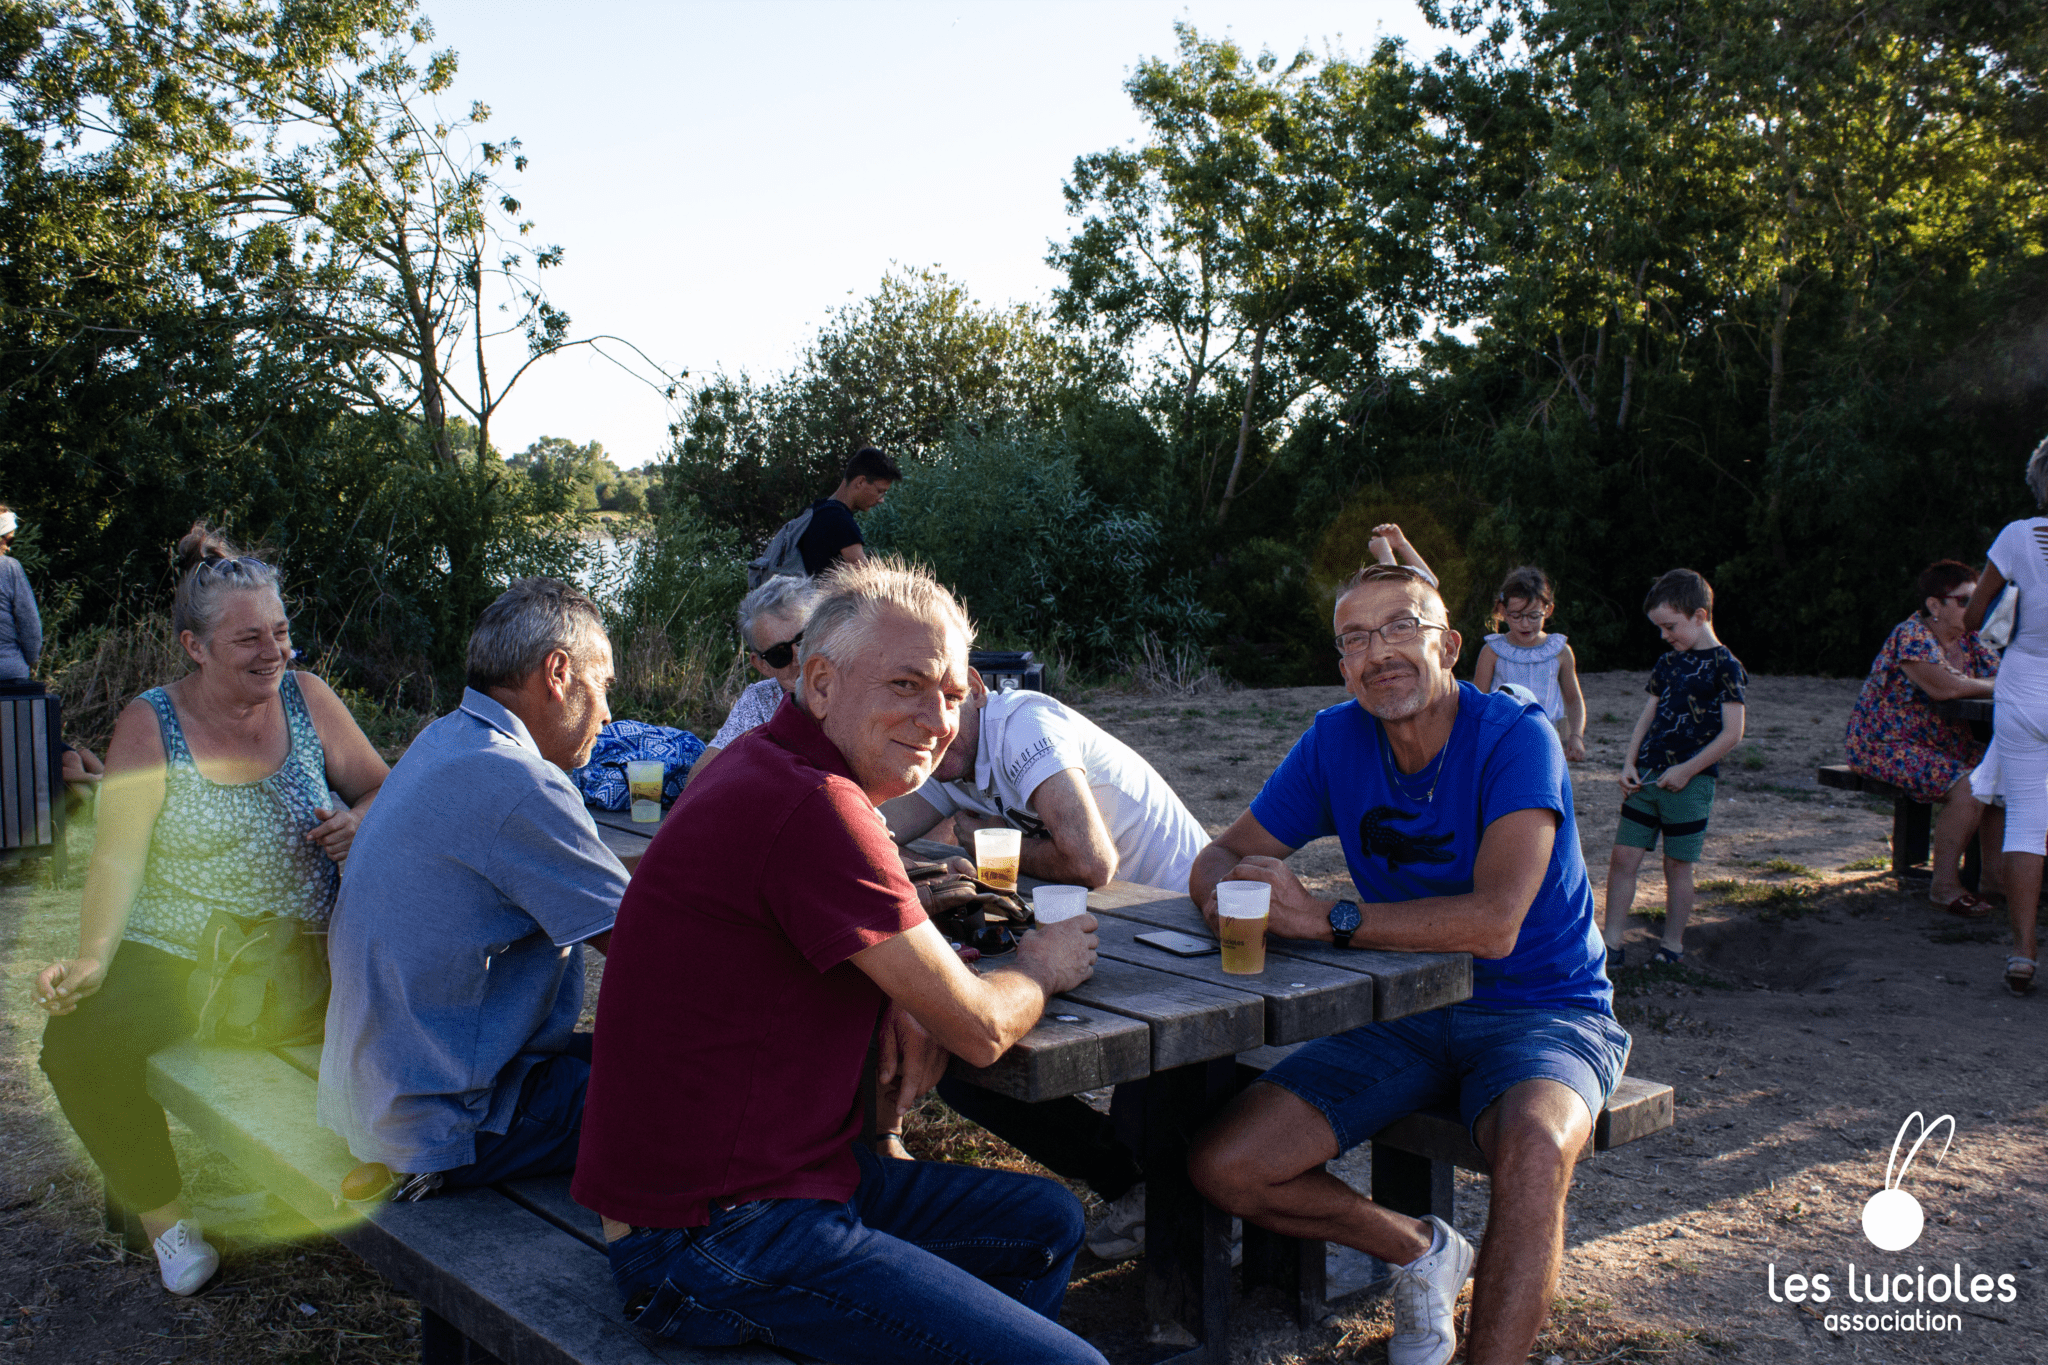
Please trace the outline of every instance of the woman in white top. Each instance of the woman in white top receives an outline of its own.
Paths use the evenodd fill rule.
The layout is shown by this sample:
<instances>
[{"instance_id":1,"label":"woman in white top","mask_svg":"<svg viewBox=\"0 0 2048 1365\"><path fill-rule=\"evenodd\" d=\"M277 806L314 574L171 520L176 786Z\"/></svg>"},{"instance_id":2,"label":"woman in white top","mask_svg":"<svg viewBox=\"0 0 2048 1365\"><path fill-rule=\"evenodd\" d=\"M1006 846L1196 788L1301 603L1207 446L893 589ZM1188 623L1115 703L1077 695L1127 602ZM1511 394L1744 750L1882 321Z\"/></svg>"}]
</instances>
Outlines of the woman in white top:
<instances>
[{"instance_id":1,"label":"woman in white top","mask_svg":"<svg viewBox=\"0 0 2048 1365\"><path fill-rule=\"evenodd\" d=\"M1994 689L1996 743L2004 780L2006 822L2003 842L2005 883L2014 935L2013 953L2006 960L2005 982L2016 996L2032 991L2037 964L2036 923L2048 835L2048 517L2037 516L2012 521L1998 534L1965 612L1965 627L1978 629L1993 599L2009 583L2019 592L2014 632L1999 668ZM2039 506L2048 507L2048 439L2031 453L2025 479Z\"/></svg>"},{"instance_id":2,"label":"woman in white top","mask_svg":"<svg viewBox=\"0 0 2048 1365\"><path fill-rule=\"evenodd\" d=\"M768 721L794 687L799 672L795 657L814 594L810 579L777 575L743 597L737 612L738 631L749 651L751 666L763 678L742 691L719 731L689 771L692 781L726 748L746 732Z\"/></svg>"},{"instance_id":3,"label":"woman in white top","mask_svg":"<svg viewBox=\"0 0 2048 1365\"><path fill-rule=\"evenodd\" d=\"M1490 692L1505 684L1519 684L1535 696L1559 734L1567 761L1578 762L1585 758L1586 709L1572 653L1563 634L1547 632L1546 626L1555 604L1551 583L1541 569L1529 564L1510 571L1495 597L1494 623L1507 626L1505 633L1488 633L1476 659L1473 683L1481 692Z\"/></svg>"}]
</instances>

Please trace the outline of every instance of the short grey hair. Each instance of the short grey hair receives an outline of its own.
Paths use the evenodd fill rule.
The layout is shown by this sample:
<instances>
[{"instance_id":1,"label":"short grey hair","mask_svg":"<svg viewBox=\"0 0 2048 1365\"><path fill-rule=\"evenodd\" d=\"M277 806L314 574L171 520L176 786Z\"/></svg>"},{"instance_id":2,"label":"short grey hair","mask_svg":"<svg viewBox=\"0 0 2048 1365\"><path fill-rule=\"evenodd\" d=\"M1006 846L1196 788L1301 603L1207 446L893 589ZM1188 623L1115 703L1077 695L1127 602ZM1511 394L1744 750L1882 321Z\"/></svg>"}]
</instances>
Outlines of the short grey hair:
<instances>
[{"instance_id":1,"label":"short grey hair","mask_svg":"<svg viewBox=\"0 0 2048 1365\"><path fill-rule=\"evenodd\" d=\"M788 575L780 575L771 578L742 598L737 609L737 624L741 640L750 650L758 647L752 631L755 624L763 616L784 617L791 621L799 633L803 630L817 590L809 579Z\"/></svg>"},{"instance_id":2,"label":"short grey hair","mask_svg":"<svg viewBox=\"0 0 2048 1365\"><path fill-rule=\"evenodd\" d=\"M552 578L539 577L516 580L481 614L469 640L466 662L466 686L482 692L494 687L515 687L559 649L580 665L586 658L593 637L605 639L601 610L592 599L568 583Z\"/></svg>"},{"instance_id":3,"label":"short grey hair","mask_svg":"<svg viewBox=\"0 0 2048 1365\"><path fill-rule=\"evenodd\" d=\"M216 530L196 522L172 552L180 575L174 596L172 619L174 633L190 632L200 640L209 640L216 628L228 593L261 592L281 599L280 576L274 566L254 556L242 554Z\"/></svg>"},{"instance_id":4,"label":"short grey hair","mask_svg":"<svg viewBox=\"0 0 2048 1365\"><path fill-rule=\"evenodd\" d=\"M2026 481L2039 506L2048 507L2048 438L2044 438L2031 454L2026 471Z\"/></svg>"},{"instance_id":5,"label":"short grey hair","mask_svg":"<svg viewBox=\"0 0 2048 1365\"><path fill-rule=\"evenodd\" d=\"M819 654L844 668L868 647L869 631L874 620L886 609L898 609L914 619L958 630L971 646L975 630L959 600L924 567L909 564L890 556L875 555L835 569L816 590L797 657L800 666ZM802 681L799 677L797 696L802 698Z\"/></svg>"}]
</instances>

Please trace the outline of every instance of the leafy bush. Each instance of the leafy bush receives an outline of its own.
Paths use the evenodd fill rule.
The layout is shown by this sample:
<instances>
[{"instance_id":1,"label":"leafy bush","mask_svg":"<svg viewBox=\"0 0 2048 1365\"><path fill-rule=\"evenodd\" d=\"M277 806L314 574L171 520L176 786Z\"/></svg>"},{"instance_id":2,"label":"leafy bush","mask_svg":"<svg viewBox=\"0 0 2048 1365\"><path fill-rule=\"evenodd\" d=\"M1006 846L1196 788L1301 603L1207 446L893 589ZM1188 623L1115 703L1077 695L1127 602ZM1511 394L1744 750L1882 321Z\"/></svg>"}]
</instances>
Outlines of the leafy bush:
<instances>
[{"instance_id":1,"label":"leafy bush","mask_svg":"<svg viewBox=\"0 0 2048 1365\"><path fill-rule=\"evenodd\" d=\"M1192 579L1166 573L1160 527L1147 512L1107 503L1084 483L1075 453L1061 434L1004 428L980 434L960 430L869 516L866 534L872 547L925 563L963 599L989 646L1028 646L1049 654L1072 654L1085 665L1104 666L1128 653L1148 631L1172 645L1205 643L1218 616L1198 602Z\"/></svg>"}]
</instances>

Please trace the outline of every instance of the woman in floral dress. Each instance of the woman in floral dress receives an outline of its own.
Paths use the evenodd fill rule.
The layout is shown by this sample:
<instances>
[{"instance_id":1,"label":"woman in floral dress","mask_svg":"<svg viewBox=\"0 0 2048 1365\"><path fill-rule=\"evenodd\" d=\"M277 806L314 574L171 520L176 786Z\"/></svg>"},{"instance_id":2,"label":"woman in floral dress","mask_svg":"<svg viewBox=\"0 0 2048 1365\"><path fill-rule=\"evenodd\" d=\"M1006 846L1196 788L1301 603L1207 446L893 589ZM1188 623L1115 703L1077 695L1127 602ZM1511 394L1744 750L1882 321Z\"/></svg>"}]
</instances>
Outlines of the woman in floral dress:
<instances>
[{"instance_id":1,"label":"woman in floral dress","mask_svg":"<svg viewBox=\"0 0 2048 1365\"><path fill-rule=\"evenodd\" d=\"M1965 722L1940 717L1933 707L1940 700L1991 696L1998 657L1963 625L1963 611L1977 582L1977 571L1955 560L1942 560L1924 569L1917 584L1924 608L1898 624L1880 651L1862 688L1845 737L1850 767L1905 790L1916 802L1946 804L1934 832L1932 900L1953 915L1978 919L1989 913L1988 902L1962 888L1958 865L1963 850L1982 820L1990 840L1998 839L2003 812L1980 804L1971 794L1968 778L1984 751Z\"/></svg>"}]
</instances>

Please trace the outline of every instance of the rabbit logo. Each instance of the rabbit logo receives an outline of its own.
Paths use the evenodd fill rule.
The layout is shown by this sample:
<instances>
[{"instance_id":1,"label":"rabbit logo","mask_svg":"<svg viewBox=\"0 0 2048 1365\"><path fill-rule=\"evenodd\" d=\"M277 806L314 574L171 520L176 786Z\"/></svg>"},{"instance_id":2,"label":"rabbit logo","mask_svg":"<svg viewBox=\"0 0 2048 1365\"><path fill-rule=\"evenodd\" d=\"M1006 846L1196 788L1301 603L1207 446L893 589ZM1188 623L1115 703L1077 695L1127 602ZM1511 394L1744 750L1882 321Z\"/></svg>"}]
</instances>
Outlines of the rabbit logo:
<instances>
[{"instance_id":1,"label":"rabbit logo","mask_svg":"<svg viewBox=\"0 0 2048 1365\"><path fill-rule=\"evenodd\" d=\"M1941 1115L1931 1125L1925 1122L1921 1113L1916 1110L1906 1118L1896 1136L1886 1174L1885 1188L1871 1196L1862 1212L1862 1226L1868 1240L1881 1250L1897 1252L1910 1248L1920 1238L1924 1225L1924 1214L1917 1199L1901 1187L1908 1169L1933 1130L1946 1122L1949 1131L1936 1165L1944 1157L1955 1136L1955 1123L1952 1115ZM1899 1163L1899 1150L1908 1131L1917 1124L1920 1130L1903 1163ZM1892 1174L1897 1165L1896 1181Z\"/></svg>"}]
</instances>

